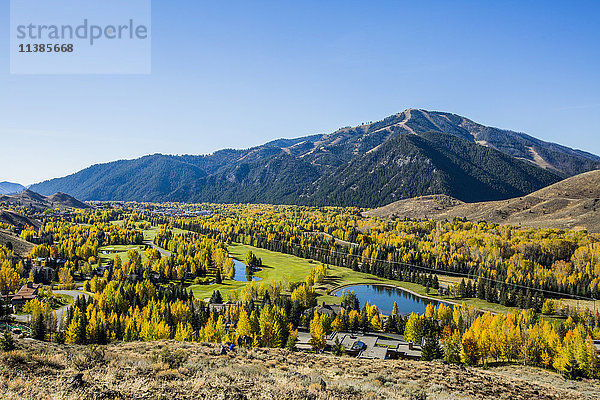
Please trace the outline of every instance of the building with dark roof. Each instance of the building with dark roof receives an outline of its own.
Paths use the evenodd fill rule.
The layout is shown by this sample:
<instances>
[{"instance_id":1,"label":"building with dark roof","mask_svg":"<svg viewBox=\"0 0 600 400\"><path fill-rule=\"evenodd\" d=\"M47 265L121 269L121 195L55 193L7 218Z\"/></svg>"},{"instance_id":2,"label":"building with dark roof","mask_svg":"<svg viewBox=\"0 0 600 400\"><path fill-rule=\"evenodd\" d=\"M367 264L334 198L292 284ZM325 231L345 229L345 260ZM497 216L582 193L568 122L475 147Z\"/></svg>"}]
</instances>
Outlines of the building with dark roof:
<instances>
[{"instance_id":1,"label":"building with dark roof","mask_svg":"<svg viewBox=\"0 0 600 400\"><path fill-rule=\"evenodd\" d=\"M34 284L33 282L29 282L22 286L19 290L12 298L12 303L13 307L22 307L26 302L34 299L38 297L39 289L43 286L40 284Z\"/></svg>"}]
</instances>

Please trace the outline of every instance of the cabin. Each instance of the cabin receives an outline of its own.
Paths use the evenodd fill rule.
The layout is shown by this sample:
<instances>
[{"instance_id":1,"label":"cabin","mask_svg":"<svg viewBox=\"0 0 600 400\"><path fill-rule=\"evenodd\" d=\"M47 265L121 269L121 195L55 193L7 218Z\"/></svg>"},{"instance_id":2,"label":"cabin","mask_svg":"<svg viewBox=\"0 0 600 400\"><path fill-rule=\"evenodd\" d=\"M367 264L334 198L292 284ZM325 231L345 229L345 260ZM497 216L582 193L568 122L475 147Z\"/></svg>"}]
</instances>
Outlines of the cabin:
<instances>
[{"instance_id":1,"label":"cabin","mask_svg":"<svg viewBox=\"0 0 600 400\"><path fill-rule=\"evenodd\" d=\"M209 304L209 311L212 313L219 313L224 311L233 306L237 305L237 303L233 301L228 301L228 302L220 304L216 303Z\"/></svg>"}]
</instances>

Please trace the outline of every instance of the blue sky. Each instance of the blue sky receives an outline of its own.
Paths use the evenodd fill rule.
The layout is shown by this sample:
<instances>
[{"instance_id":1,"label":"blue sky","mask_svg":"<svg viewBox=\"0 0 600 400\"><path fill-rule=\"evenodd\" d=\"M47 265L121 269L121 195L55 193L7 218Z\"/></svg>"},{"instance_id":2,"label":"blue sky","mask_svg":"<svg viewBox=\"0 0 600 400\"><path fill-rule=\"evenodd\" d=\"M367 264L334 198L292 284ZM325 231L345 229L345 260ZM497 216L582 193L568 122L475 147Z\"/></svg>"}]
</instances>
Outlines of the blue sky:
<instances>
[{"instance_id":1,"label":"blue sky","mask_svg":"<svg viewBox=\"0 0 600 400\"><path fill-rule=\"evenodd\" d=\"M152 1L152 75L9 75L8 1L1 3L0 21L0 81L0 179L28 184L72 173L91 164L159 152L174 154L206 154L222 148L246 148L277 138L330 132L340 127L383 118L407 108L421 108L457 113L484 124L525 132L539 138L600 154L600 1L559 2L323 1L213 1Z\"/></svg>"}]
</instances>

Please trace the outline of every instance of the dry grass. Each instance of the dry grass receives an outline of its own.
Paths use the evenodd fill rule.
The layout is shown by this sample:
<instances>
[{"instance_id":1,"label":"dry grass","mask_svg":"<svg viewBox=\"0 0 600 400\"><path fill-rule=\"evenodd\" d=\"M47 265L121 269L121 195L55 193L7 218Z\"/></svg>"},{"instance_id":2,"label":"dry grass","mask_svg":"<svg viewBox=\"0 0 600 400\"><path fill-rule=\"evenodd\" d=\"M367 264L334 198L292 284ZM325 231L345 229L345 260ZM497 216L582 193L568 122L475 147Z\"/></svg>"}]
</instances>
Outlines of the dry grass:
<instances>
[{"instance_id":1,"label":"dry grass","mask_svg":"<svg viewBox=\"0 0 600 400\"><path fill-rule=\"evenodd\" d=\"M505 200L474 203L463 203L447 196L441 195L425 196L402 200L365 212L364 216L387 218L392 216L414 218L434 218L438 220L451 220L457 217L464 217L472 221L484 220L501 224L518 225L525 227L565 229L579 230L584 229L594 232L600 232L600 209L598 199L600 195L600 171L596 170L571 177L525 196Z\"/></svg>"},{"instance_id":2,"label":"dry grass","mask_svg":"<svg viewBox=\"0 0 600 400\"><path fill-rule=\"evenodd\" d=\"M447 365L439 362L430 363L407 361L375 361L291 352L285 350L263 349L240 349L225 356L218 356L218 347L204 344L185 344L168 341L144 343L116 343L105 347L102 351L81 346L48 344L32 341L20 341L18 350L0 355L0 398L7 399L270 399L528 399L584 400L596 398L595 394L600 393L600 384L591 381L568 382L548 371L508 366L486 371ZM167 354L183 350L188 358L171 360ZM69 382L78 372L83 374L81 384Z\"/></svg>"},{"instance_id":3,"label":"dry grass","mask_svg":"<svg viewBox=\"0 0 600 400\"><path fill-rule=\"evenodd\" d=\"M29 255L35 246L33 244L26 241L22 239L18 236L8 231L4 230L0 230L0 244L5 245L10 242L12 246L15 253L23 257ZM0 220L1 223L1 217Z\"/></svg>"}]
</instances>

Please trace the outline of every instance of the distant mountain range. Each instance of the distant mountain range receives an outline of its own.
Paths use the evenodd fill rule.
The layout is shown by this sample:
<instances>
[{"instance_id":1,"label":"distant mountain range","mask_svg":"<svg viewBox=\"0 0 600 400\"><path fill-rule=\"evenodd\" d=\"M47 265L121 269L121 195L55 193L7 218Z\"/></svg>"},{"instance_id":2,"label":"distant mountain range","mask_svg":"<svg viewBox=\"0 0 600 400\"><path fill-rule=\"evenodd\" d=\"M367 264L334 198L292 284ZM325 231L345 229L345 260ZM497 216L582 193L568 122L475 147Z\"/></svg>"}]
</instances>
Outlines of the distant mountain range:
<instances>
[{"instance_id":1,"label":"distant mountain range","mask_svg":"<svg viewBox=\"0 0 600 400\"><path fill-rule=\"evenodd\" d=\"M50 180L31 186L32 190L45 194L64 192L84 200L132 200L139 201L230 202L377 207L402 199L431 194L444 194L466 202L497 200L521 196L580 173L600 168L600 157L586 152L543 141L522 133L485 126L454 114L410 109L374 123L340 129L332 133L315 135L293 139L280 139L246 150L224 149L209 155L191 155L175 156L156 154L133 160L124 160L95 165L69 176Z\"/></svg>"},{"instance_id":2,"label":"distant mountain range","mask_svg":"<svg viewBox=\"0 0 600 400\"><path fill-rule=\"evenodd\" d=\"M408 219L423 218L433 218L439 220L451 220L457 217L477 222L482 220L492 222L529 227L565 229L585 229L592 232L600 232L600 171L591 171L564 180L525 196L498 201L471 203L466 203L446 195L431 195L402 200L365 212L366 216L375 217Z\"/></svg>"},{"instance_id":3,"label":"distant mountain range","mask_svg":"<svg viewBox=\"0 0 600 400\"><path fill-rule=\"evenodd\" d=\"M8 195L15 194L21 192L26 189L25 187L17 183L5 182L0 182L0 195Z\"/></svg>"},{"instance_id":4,"label":"distant mountain range","mask_svg":"<svg viewBox=\"0 0 600 400\"><path fill-rule=\"evenodd\" d=\"M85 209L91 207L69 195L60 192L49 196L43 196L31 190L27 189L15 195L0 195L0 204L4 203L19 206L41 210L47 208L58 208L60 209L73 208Z\"/></svg>"}]
</instances>

